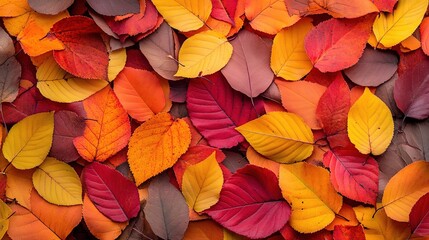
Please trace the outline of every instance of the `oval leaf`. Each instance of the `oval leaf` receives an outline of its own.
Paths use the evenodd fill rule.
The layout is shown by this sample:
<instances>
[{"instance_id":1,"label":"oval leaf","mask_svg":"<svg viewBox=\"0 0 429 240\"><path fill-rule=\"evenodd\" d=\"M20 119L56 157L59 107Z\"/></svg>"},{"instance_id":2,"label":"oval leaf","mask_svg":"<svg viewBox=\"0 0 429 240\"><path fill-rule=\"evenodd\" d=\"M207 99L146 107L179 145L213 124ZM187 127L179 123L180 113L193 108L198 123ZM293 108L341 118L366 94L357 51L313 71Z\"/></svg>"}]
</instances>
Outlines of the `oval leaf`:
<instances>
[{"instance_id":1,"label":"oval leaf","mask_svg":"<svg viewBox=\"0 0 429 240\"><path fill-rule=\"evenodd\" d=\"M41 196L47 201L53 204L66 206L82 204L82 187L80 179L76 172L72 167L65 163L52 158L48 157L36 170L33 174L32 179L34 187Z\"/></svg>"},{"instance_id":2,"label":"oval leaf","mask_svg":"<svg viewBox=\"0 0 429 240\"><path fill-rule=\"evenodd\" d=\"M0 29L0 65L4 63L9 58L15 54L15 49L14 44L11 38L1 26Z\"/></svg>"},{"instance_id":3,"label":"oval leaf","mask_svg":"<svg viewBox=\"0 0 429 240\"><path fill-rule=\"evenodd\" d=\"M421 176L428 176L429 172L429 163L424 161L419 161L412 163L401 170L390 179L386 186L382 199L382 203L386 212L387 216L397 221L404 222L408 222L410 213L415 203L424 195L429 191L429 178Z\"/></svg>"},{"instance_id":4,"label":"oval leaf","mask_svg":"<svg viewBox=\"0 0 429 240\"><path fill-rule=\"evenodd\" d=\"M78 137L73 140L74 145L81 156L88 161L104 161L118 152L126 146L131 135L131 128L129 119L127 113L122 107L119 101L113 91L110 87L106 87L101 91L82 102L88 118L92 120L86 121L86 125L83 136Z\"/></svg>"},{"instance_id":5,"label":"oval leaf","mask_svg":"<svg viewBox=\"0 0 429 240\"><path fill-rule=\"evenodd\" d=\"M391 47L396 45L410 36L417 28L421 22L428 6L428 0L399 0L395 9L392 13L380 13L376 18L373 24L373 31L377 42L382 44L385 47Z\"/></svg>"},{"instance_id":6,"label":"oval leaf","mask_svg":"<svg viewBox=\"0 0 429 240\"><path fill-rule=\"evenodd\" d=\"M387 148L390 144L393 137L394 126L391 112L387 106L367 88L365 88L364 92L358 100L352 105L348 114L348 125L347 127L350 140L362 154L367 154L371 153L374 155L379 155L386 151Z\"/></svg>"},{"instance_id":7,"label":"oval leaf","mask_svg":"<svg viewBox=\"0 0 429 240\"><path fill-rule=\"evenodd\" d=\"M125 48L120 48L120 49L110 52L109 55L108 75L108 81L113 81L117 76L123 69L125 66L127 58L127 56Z\"/></svg>"},{"instance_id":8,"label":"oval leaf","mask_svg":"<svg viewBox=\"0 0 429 240\"><path fill-rule=\"evenodd\" d=\"M412 208L409 218L410 218L410 222L412 233L416 236L422 237L429 236L429 193L427 193L419 199Z\"/></svg>"},{"instance_id":9,"label":"oval leaf","mask_svg":"<svg viewBox=\"0 0 429 240\"><path fill-rule=\"evenodd\" d=\"M197 212L201 212L209 208L218 202L221 189L222 189L223 179L222 171L215 157L215 151L206 159L199 163L187 167L184 173L182 181L182 192L189 207Z\"/></svg>"},{"instance_id":10,"label":"oval leaf","mask_svg":"<svg viewBox=\"0 0 429 240\"><path fill-rule=\"evenodd\" d=\"M144 213L152 229L156 235L164 239L175 239L179 240L183 238L185 232L188 227L189 221L188 207L180 191L172 185L166 175L162 175L152 180L149 186L147 203L144 208Z\"/></svg>"},{"instance_id":11,"label":"oval leaf","mask_svg":"<svg viewBox=\"0 0 429 240\"><path fill-rule=\"evenodd\" d=\"M280 112L270 112L237 128L236 128L246 139L255 150L261 154L279 163L289 163L303 160L310 156L313 151L313 144L314 138L310 128L303 122L301 118L292 113Z\"/></svg>"},{"instance_id":12,"label":"oval leaf","mask_svg":"<svg viewBox=\"0 0 429 240\"><path fill-rule=\"evenodd\" d=\"M0 65L0 87L1 85L0 94L0 103L9 102L13 102L18 95L19 86L21 78L22 70L21 64L17 61L15 57L11 57ZM1 46L0 49L1 51Z\"/></svg>"},{"instance_id":13,"label":"oval leaf","mask_svg":"<svg viewBox=\"0 0 429 240\"><path fill-rule=\"evenodd\" d=\"M39 13L46 14L55 15L62 11L66 10L67 8L71 6L74 1L75 0L28 0L28 3L32 9Z\"/></svg>"},{"instance_id":14,"label":"oval leaf","mask_svg":"<svg viewBox=\"0 0 429 240\"><path fill-rule=\"evenodd\" d=\"M127 179L120 173L114 169L97 162L93 162L85 167L82 172L82 177L85 190L91 200L95 205L99 211L112 220L118 222L124 222L136 216L140 209L139 195L136 187L134 183Z\"/></svg>"},{"instance_id":15,"label":"oval leaf","mask_svg":"<svg viewBox=\"0 0 429 240\"><path fill-rule=\"evenodd\" d=\"M139 185L148 179L160 173L168 168L172 167L182 154L185 153L188 148L191 141L191 133L189 127L186 122L182 119L173 120L170 114L166 113L160 113L155 116L144 123L137 128L132 135L129 142L128 153L128 160L131 170L136 181L136 185Z\"/></svg>"},{"instance_id":16,"label":"oval leaf","mask_svg":"<svg viewBox=\"0 0 429 240\"><path fill-rule=\"evenodd\" d=\"M172 27L180 31L185 32L198 29L203 26L206 21L209 17L212 10L212 2L208 0L152 0L153 3L156 7L158 11L164 18L167 23Z\"/></svg>"},{"instance_id":17,"label":"oval leaf","mask_svg":"<svg viewBox=\"0 0 429 240\"><path fill-rule=\"evenodd\" d=\"M10 130L9 134L7 135L2 149L4 157L17 169L31 169L41 164L48 154L52 144L54 128L54 112L47 113L40 113L29 116L14 125Z\"/></svg>"},{"instance_id":18,"label":"oval leaf","mask_svg":"<svg viewBox=\"0 0 429 240\"><path fill-rule=\"evenodd\" d=\"M222 189L218 203L206 211L209 216L226 228L241 235L252 238L265 238L282 228L289 219L290 211L290 207L281 196L281 192L278 186L278 179L273 173L266 169L250 165L239 170L226 181Z\"/></svg>"},{"instance_id":19,"label":"oval leaf","mask_svg":"<svg viewBox=\"0 0 429 240\"><path fill-rule=\"evenodd\" d=\"M273 42L270 65L276 76L281 77L286 80L298 80L308 74L313 67L313 66L305 51L304 42L305 37L313 27L313 25L310 18L305 18L292 26L281 30L275 37Z\"/></svg>"},{"instance_id":20,"label":"oval leaf","mask_svg":"<svg viewBox=\"0 0 429 240\"><path fill-rule=\"evenodd\" d=\"M180 64L177 72L174 76L193 78L211 74L216 72L223 68L228 62L232 55L233 47L223 35L215 31L209 30L195 35L185 40L179 51L179 62Z\"/></svg>"},{"instance_id":21,"label":"oval leaf","mask_svg":"<svg viewBox=\"0 0 429 240\"><path fill-rule=\"evenodd\" d=\"M280 166L279 181L283 196L290 204L292 209L290 224L296 231L303 233L310 233L318 231L324 228L334 220L335 214L339 212L342 206L342 198L335 190L330 182L329 173L326 169L310 164L303 162L286 165L284 164Z\"/></svg>"},{"instance_id":22,"label":"oval leaf","mask_svg":"<svg viewBox=\"0 0 429 240\"><path fill-rule=\"evenodd\" d=\"M102 2L95 0L87 0L88 4L99 14L109 16L124 15L132 13L138 13L140 9L138 0L105 0Z\"/></svg>"}]
</instances>

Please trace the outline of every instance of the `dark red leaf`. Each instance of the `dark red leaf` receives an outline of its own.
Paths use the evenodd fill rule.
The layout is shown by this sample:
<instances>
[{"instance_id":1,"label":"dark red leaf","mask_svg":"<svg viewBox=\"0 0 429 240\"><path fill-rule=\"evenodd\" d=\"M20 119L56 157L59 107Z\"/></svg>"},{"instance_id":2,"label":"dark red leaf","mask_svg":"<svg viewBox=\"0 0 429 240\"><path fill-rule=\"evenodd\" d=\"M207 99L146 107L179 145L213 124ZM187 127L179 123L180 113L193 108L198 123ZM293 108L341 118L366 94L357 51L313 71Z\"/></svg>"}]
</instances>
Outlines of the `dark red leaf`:
<instances>
[{"instance_id":1,"label":"dark red leaf","mask_svg":"<svg viewBox=\"0 0 429 240\"><path fill-rule=\"evenodd\" d=\"M85 167L82 172L83 185L86 192L99 211L112 220L119 222L124 222L129 220L137 215L140 209L139 195L138 194L137 188L133 182L127 179L120 173L116 170L107 166L97 162L93 162Z\"/></svg>"},{"instance_id":2,"label":"dark red leaf","mask_svg":"<svg viewBox=\"0 0 429 240\"><path fill-rule=\"evenodd\" d=\"M335 240L366 240L365 235L363 229L364 228L360 225L356 226L347 226L337 225L334 227L333 238Z\"/></svg>"},{"instance_id":3,"label":"dark red leaf","mask_svg":"<svg viewBox=\"0 0 429 240\"><path fill-rule=\"evenodd\" d=\"M412 232L414 236L422 237L426 237L429 236L429 193L427 193L418 200L412 208L410 214L410 223Z\"/></svg>"},{"instance_id":4,"label":"dark red leaf","mask_svg":"<svg viewBox=\"0 0 429 240\"><path fill-rule=\"evenodd\" d=\"M106 0L102 1L96 0L87 0L88 4L97 12L102 15L110 16L125 15L131 13L138 13L140 5L138 0Z\"/></svg>"},{"instance_id":5,"label":"dark red leaf","mask_svg":"<svg viewBox=\"0 0 429 240\"><path fill-rule=\"evenodd\" d=\"M335 72L329 72L323 73L319 70L317 68L313 68L310 72L305 78L304 80L307 81L317 83L324 86L328 87L335 79L339 78L344 79L342 75L341 71Z\"/></svg>"},{"instance_id":6,"label":"dark red leaf","mask_svg":"<svg viewBox=\"0 0 429 240\"><path fill-rule=\"evenodd\" d=\"M39 13L46 14L55 15L65 10L69 7L71 6L74 1L75 0L28 0L28 3L32 9Z\"/></svg>"},{"instance_id":7,"label":"dark red leaf","mask_svg":"<svg viewBox=\"0 0 429 240\"><path fill-rule=\"evenodd\" d=\"M277 177L270 171L266 169L251 165L247 166L239 170L225 182L220 194L220 198L218 203L206 211L213 219L228 229L241 235L252 238L265 238L282 228L288 220L290 215L290 207L283 198L278 183Z\"/></svg>"},{"instance_id":8,"label":"dark red leaf","mask_svg":"<svg viewBox=\"0 0 429 240\"><path fill-rule=\"evenodd\" d=\"M6 193L7 179L7 175L5 174L0 174L0 198L2 201L6 201Z\"/></svg>"},{"instance_id":9,"label":"dark red leaf","mask_svg":"<svg viewBox=\"0 0 429 240\"><path fill-rule=\"evenodd\" d=\"M55 23L51 29L51 33L65 45L65 49L63 50L54 51L54 57L57 63L66 71L78 77L92 79L107 79L107 70L109 58L106 47L100 35L101 31L100 29L91 18L80 16L73 16L71 17L65 18Z\"/></svg>"},{"instance_id":10,"label":"dark red leaf","mask_svg":"<svg viewBox=\"0 0 429 240\"><path fill-rule=\"evenodd\" d=\"M193 124L197 129L207 140L211 146L222 148L229 148L235 146L244 140L243 136L234 128L258 117L258 113L262 113L263 106L262 101L255 100L255 106L253 106L251 100L244 95L232 89L221 74L218 72L205 78L200 78L191 80L188 88L187 99L187 105L190 118Z\"/></svg>"}]
</instances>

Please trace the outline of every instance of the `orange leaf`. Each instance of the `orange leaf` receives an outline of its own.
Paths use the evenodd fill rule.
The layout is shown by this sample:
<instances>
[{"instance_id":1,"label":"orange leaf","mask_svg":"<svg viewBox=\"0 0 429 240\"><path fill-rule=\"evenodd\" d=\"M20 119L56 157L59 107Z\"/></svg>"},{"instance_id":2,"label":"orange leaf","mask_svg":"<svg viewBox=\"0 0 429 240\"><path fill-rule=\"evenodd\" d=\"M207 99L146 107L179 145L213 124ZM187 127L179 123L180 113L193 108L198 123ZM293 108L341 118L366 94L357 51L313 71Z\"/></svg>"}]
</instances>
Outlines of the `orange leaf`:
<instances>
[{"instance_id":1,"label":"orange leaf","mask_svg":"<svg viewBox=\"0 0 429 240\"><path fill-rule=\"evenodd\" d=\"M214 18L210 16L209 16L204 25L200 28L199 29L182 33L188 38L198 33L200 33L209 30L213 30L220 33L225 36L230 32L231 28L231 24L225 22Z\"/></svg>"},{"instance_id":2,"label":"orange leaf","mask_svg":"<svg viewBox=\"0 0 429 240\"><path fill-rule=\"evenodd\" d=\"M0 0L0 16L3 17L16 17L26 13L26 12L30 11L30 7L27 2L29 2L26 0Z\"/></svg>"},{"instance_id":3,"label":"orange leaf","mask_svg":"<svg viewBox=\"0 0 429 240\"><path fill-rule=\"evenodd\" d=\"M271 171L278 177L279 175L279 171L280 165L279 163L272 160L266 158L254 150L251 146L247 149L246 153L246 157L248 160L250 164L264 168L265 168Z\"/></svg>"},{"instance_id":4,"label":"orange leaf","mask_svg":"<svg viewBox=\"0 0 429 240\"><path fill-rule=\"evenodd\" d=\"M356 215L353 209L350 205L344 204L343 205L338 214L333 221L333 222L326 227L324 228L330 231L334 230L334 226L336 225L351 226L355 226L359 224L358 219L357 221Z\"/></svg>"},{"instance_id":5,"label":"orange leaf","mask_svg":"<svg viewBox=\"0 0 429 240\"><path fill-rule=\"evenodd\" d=\"M321 129L321 126L317 120L316 115L316 110L319 100L327 88L324 86L318 84L305 81L292 82L288 82L277 79L275 81L281 93L282 103L283 105L288 111L296 114L303 118L304 121L313 129Z\"/></svg>"},{"instance_id":6,"label":"orange leaf","mask_svg":"<svg viewBox=\"0 0 429 240\"><path fill-rule=\"evenodd\" d=\"M152 117L156 114L164 110L168 110L171 106L171 102L168 98L169 94L169 88L168 81L159 77L150 71L125 67L118 75L114 82L114 91L125 110L129 113L131 117L139 121L145 121ZM167 89L166 93L163 89Z\"/></svg>"},{"instance_id":7,"label":"orange leaf","mask_svg":"<svg viewBox=\"0 0 429 240\"><path fill-rule=\"evenodd\" d=\"M6 197L11 199L15 199L23 206L30 209L30 194L33 187L32 178L33 173L35 169L27 170L20 170L16 169L12 164L6 170L7 179L6 186ZM0 153L1 157L0 164L0 169L4 169L9 163Z\"/></svg>"},{"instance_id":8,"label":"orange leaf","mask_svg":"<svg viewBox=\"0 0 429 240\"><path fill-rule=\"evenodd\" d=\"M423 52L427 55L429 55L429 17L425 17L427 18L424 18L420 26L420 31L422 48Z\"/></svg>"},{"instance_id":9,"label":"orange leaf","mask_svg":"<svg viewBox=\"0 0 429 240\"><path fill-rule=\"evenodd\" d=\"M86 125L83 136L78 137L73 140L73 142L80 155L86 160L92 162L93 160L104 161L118 152L126 146L131 134L131 128L128 116L113 91L110 87L107 87L82 102L87 115Z\"/></svg>"},{"instance_id":10,"label":"orange leaf","mask_svg":"<svg viewBox=\"0 0 429 240\"><path fill-rule=\"evenodd\" d=\"M139 185L152 177L173 166L182 154L186 153L191 141L191 133L188 124L182 119L173 120L170 114L166 113L159 113L144 123L136 129L130 139L128 154L128 159L131 170L136 181L136 185Z\"/></svg>"},{"instance_id":11,"label":"orange leaf","mask_svg":"<svg viewBox=\"0 0 429 240\"><path fill-rule=\"evenodd\" d=\"M206 220L202 221L190 222L188 228L185 233L184 238L185 239L190 239L209 240L217 240L224 239L223 236L223 230L218 224L211 220Z\"/></svg>"}]
</instances>

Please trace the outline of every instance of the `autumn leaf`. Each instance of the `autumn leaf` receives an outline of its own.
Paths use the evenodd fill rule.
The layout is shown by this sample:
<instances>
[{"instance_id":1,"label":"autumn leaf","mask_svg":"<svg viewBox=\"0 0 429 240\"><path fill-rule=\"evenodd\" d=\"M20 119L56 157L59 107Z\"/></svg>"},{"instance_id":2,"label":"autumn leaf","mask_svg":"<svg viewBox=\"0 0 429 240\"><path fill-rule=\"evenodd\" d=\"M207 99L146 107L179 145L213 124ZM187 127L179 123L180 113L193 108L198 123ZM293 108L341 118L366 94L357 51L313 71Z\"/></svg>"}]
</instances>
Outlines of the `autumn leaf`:
<instances>
[{"instance_id":1,"label":"autumn leaf","mask_svg":"<svg viewBox=\"0 0 429 240\"><path fill-rule=\"evenodd\" d=\"M61 0L57 1L51 0L28 0L28 3L31 8L37 12L44 14L55 15L65 10L72 5L73 1L74 0Z\"/></svg>"},{"instance_id":2,"label":"autumn leaf","mask_svg":"<svg viewBox=\"0 0 429 240\"><path fill-rule=\"evenodd\" d=\"M0 56L0 64L2 64L12 56L15 54L15 49L14 44L12 39L5 31L1 26L0 29L0 41L1 45L0 50L1 55Z\"/></svg>"},{"instance_id":3,"label":"autumn leaf","mask_svg":"<svg viewBox=\"0 0 429 240\"><path fill-rule=\"evenodd\" d=\"M102 3L95 0L88 0L87 2L94 10L100 14L108 16L123 15L133 13L137 13L139 10L139 2L135 0L126 0L118 2L118 1L113 0L109 0L105 1Z\"/></svg>"},{"instance_id":4,"label":"autumn leaf","mask_svg":"<svg viewBox=\"0 0 429 240\"><path fill-rule=\"evenodd\" d=\"M429 193L427 193L419 199L414 205L411 210L409 218L410 220L410 224L413 236L417 236L422 237L428 236L429 232L428 224L429 218L428 211L429 213Z\"/></svg>"},{"instance_id":5,"label":"autumn leaf","mask_svg":"<svg viewBox=\"0 0 429 240\"><path fill-rule=\"evenodd\" d=\"M373 12L377 12L378 10L376 6L374 5L372 0L307 0L303 1L297 0L285 0L286 5L290 14L300 15L319 14L327 13L335 18L355 18L363 16Z\"/></svg>"},{"instance_id":6,"label":"autumn leaf","mask_svg":"<svg viewBox=\"0 0 429 240\"><path fill-rule=\"evenodd\" d=\"M0 16L3 17L16 17L21 15L24 14L30 10L30 7L27 0L1 0L0 3Z\"/></svg>"},{"instance_id":7,"label":"autumn leaf","mask_svg":"<svg viewBox=\"0 0 429 240\"><path fill-rule=\"evenodd\" d=\"M108 79L110 82L114 80L117 76L123 69L125 66L127 58L126 50L123 48L116 50L109 53L109 57L108 74Z\"/></svg>"},{"instance_id":8,"label":"autumn leaf","mask_svg":"<svg viewBox=\"0 0 429 240\"><path fill-rule=\"evenodd\" d=\"M0 87L1 85L0 92L0 103L9 102L13 102L18 95L19 88L19 84L22 71L21 65L14 57L10 56L2 64L0 58Z\"/></svg>"},{"instance_id":9,"label":"autumn leaf","mask_svg":"<svg viewBox=\"0 0 429 240\"><path fill-rule=\"evenodd\" d=\"M5 202L1 201L0 202L0 229L1 227L0 233L0 237L3 238L7 231L9 227L9 222L10 222L9 218L11 217L13 213L11 209Z\"/></svg>"}]
</instances>

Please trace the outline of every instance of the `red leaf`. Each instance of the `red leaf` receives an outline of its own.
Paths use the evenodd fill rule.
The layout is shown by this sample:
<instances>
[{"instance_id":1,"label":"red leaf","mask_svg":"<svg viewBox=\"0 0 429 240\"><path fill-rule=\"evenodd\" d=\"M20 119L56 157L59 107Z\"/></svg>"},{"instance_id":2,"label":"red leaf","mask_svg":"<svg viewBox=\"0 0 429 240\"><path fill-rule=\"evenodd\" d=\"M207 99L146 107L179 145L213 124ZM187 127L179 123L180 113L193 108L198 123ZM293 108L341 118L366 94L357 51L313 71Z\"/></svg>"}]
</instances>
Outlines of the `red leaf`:
<instances>
[{"instance_id":1,"label":"red leaf","mask_svg":"<svg viewBox=\"0 0 429 240\"><path fill-rule=\"evenodd\" d=\"M214 18L218 20L226 22L232 24L230 25L234 25L235 23L233 19L234 19L234 16L230 16L229 14L230 14L224 5L223 1L221 0L211 0L212 4L212 11L210 15ZM236 7L236 5L238 0L233 0L231 1L227 1L231 3L229 4L234 4L234 2ZM235 13L235 10L230 13Z\"/></svg>"},{"instance_id":2,"label":"red leaf","mask_svg":"<svg viewBox=\"0 0 429 240\"><path fill-rule=\"evenodd\" d=\"M80 156L73 144L73 138L80 136L83 134L85 127L85 123L83 118L79 116L75 113L70 111L59 111L55 112L54 121L54 130L53 141L51 149L49 155L58 159L65 162L69 162L77 160Z\"/></svg>"},{"instance_id":3,"label":"red leaf","mask_svg":"<svg viewBox=\"0 0 429 240\"><path fill-rule=\"evenodd\" d=\"M6 201L6 193L7 179L7 175L5 174L0 174L0 198L2 201Z\"/></svg>"},{"instance_id":4,"label":"red leaf","mask_svg":"<svg viewBox=\"0 0 429 240\"><path fill-rule=\"evenodd\" d=\"M57 63L66 71L78 77L92 79L107 79L107 70L109 58L106 47L100 35L101 30L99 28L91 18L80 16L74 16L65 18L55 23L51 29L51 33L65 45L65 50L54 51L54 57Z\"/></svg>"},{"instance_id":5,"label":"red leaf","mask_svg":"<svg viewBox=\"0 0 429 240\"><path fill-rule=\"evenodd\" d=\"M418 200L413 207L410 213L410 223L413 235L416 236L422 237L429 236L429 193L427 193Z\"/></svg>"},{"instance_id":6,"label":"red leaf","mask_svg":"<svg viewBox=\"0 0 429 240\"><path fill-rule=\"evenodd\" d=\"M373 0L374 5L376 5L376 6L380 11L391 12L393 11L394 7L398 0Z\"/></svg>"},{"instance_id":7,"label":"red leaf","mask_svg":"<svg viewBox=\"0 0 429 240\"><path fill-rule=\"evenodd\" d=\"M337 225L334 227L333 238L335 240L366 240L365 235L363 229L361 225L355 226L347 226Z\"/></svg>"},{"instance_id":8,"label":"red leaf","mask_svg":"<svg viewBox=\"0 0 429 240\"><path fill-rule=\"evenodd\" d=\"M419 28L420 30L421 41L422 47L423 52L427 55L429 55L429 17L425 17L427 18L424 18Z\"/></svg>"},{"instance_id":9,"label":"red leaf","mask_svg":"<svg viewBox=\"0 0 429 240\"><path fill-rule=\"evenodd\" d=\"M370 35L372 28L372 23L374 19L374 15L370 15L356 19L331 19L321 23L309 32L305 39L305 48L308 55L314 66L323 72L335 72L352 66L357 63L362 54Z\"/></svg>"},{"instance_id":10,"label":"red leaf","mask_svg":"<svg viewBox=\"0 0 429 240\"><path fill-rule=\"evenodd\" d=\"M409 69L400 75L394 86L394 98L397 105L400 110L408 117L419 119L424 119L429 117L429 61L428 60L415 64L414 68Z\"/></svg>"},{"instance_id":11,"label":"red leaf","mask_svg":"<svg viewBox=\"0 0 429 240\"><path fill-rule=\"evenodd\" d=\"M378 181L379 171L377 162L371 157L361 154L356 149L350 150L343 149L341 150L336 150L325 153L323 161L325 166L330 168L331 174L331 181L335 189L344 196L357 201L370 204L375 205L378 192Z\"/></svg>"},{"instance_id":12,"label":"red leaf","mask_svg":"<svg viewBox=\"0 0 429 240\"><path fill-rule=\"evenodd\" d=\"M107 166L97 162L94 162L84 167L82 174L83 184L86 192L99 211L114 221L120 222L124 222L136 216L140 209L139 195L138 194L137 188L133 182L127 179L119 172Z\"/></svg>"},{"instance_id":13,"label":"red leaf","mask_svg":"<svg viewBox=\"0 0 429 240\"><path fill-rule=\"evenodd\" d=\"M265 238L282 228L288 220L290 215L290 207L282 197L277 178L272 172L266 169L250 165L240 169L225 182L221 192L219 202L208 210L206 212L216 221L228 229L241 235L252 238Z\"/></svg>"},{"instance_id":14,"label":"red leaf","mask_svg":"<svg viewBox=\"0 0 429 240\"><path fill-rule=\"evenodd\" d=\"M256 101L254 108L249 98L240 93L233 90L228 84L223 76L219 72L206 77L207 79L200 78L191 80L188 88L187 99L187 105L190 118L193 124L197 129L207 140L211 146L222 148L229 148L235 146L244 140L243 136L235 130L235 128L251 120L255 119L262 110L263 106L261 101Z\"/></svg>"}]
</instances>

